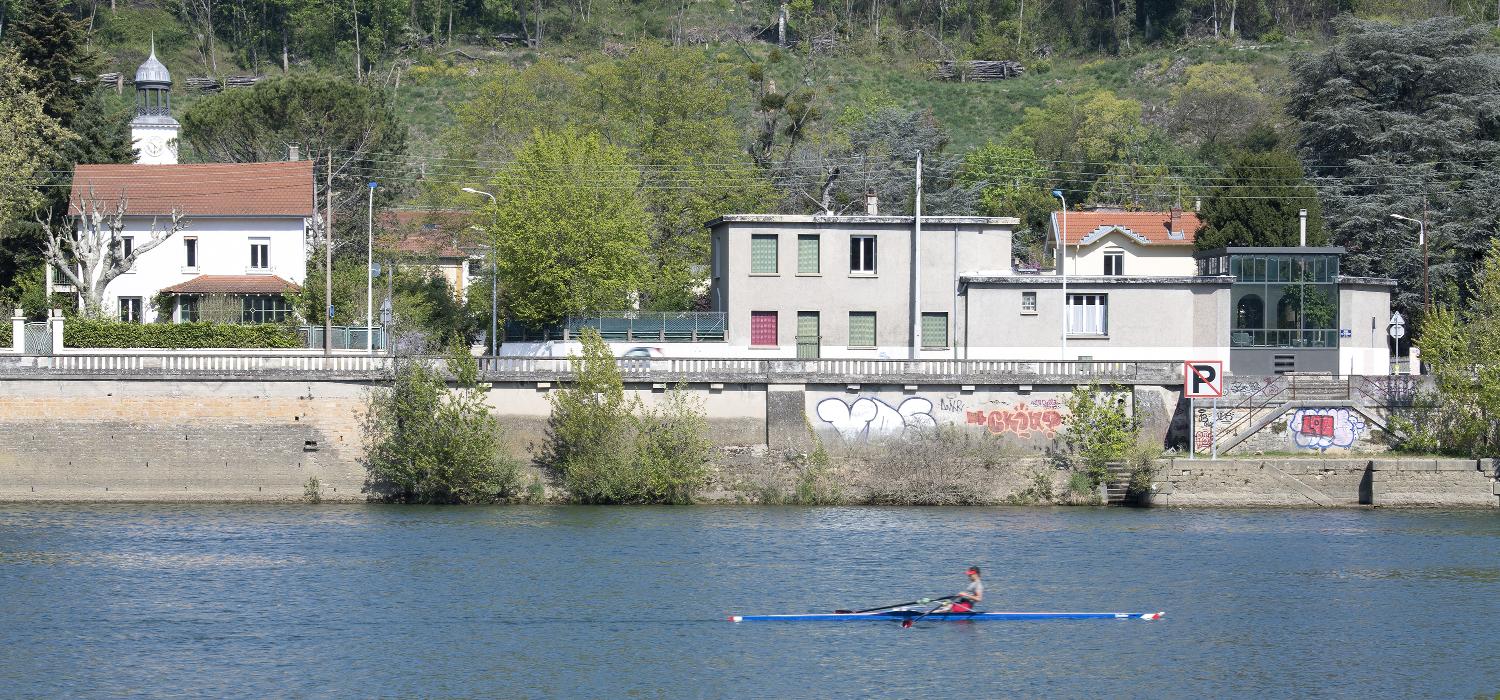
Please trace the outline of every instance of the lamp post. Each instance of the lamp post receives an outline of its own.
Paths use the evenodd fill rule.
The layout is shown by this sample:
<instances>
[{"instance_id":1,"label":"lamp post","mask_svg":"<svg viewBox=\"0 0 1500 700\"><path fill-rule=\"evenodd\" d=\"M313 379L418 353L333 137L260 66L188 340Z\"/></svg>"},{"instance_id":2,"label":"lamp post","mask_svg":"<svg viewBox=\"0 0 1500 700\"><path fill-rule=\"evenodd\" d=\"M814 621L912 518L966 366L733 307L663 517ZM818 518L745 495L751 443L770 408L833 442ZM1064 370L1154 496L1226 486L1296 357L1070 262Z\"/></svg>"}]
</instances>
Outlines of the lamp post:
<instances>
[{"instance_id":1,"label":"lamp post","mask_svg":"<svg viewBox=\"0 0 1500 700\"><path fill-rule=\"evenodd\" d=\"M373 355L373 259L373 195L377 186L377 182L371 181L368 185L367 234L367 303L366 348L367 354Z\"/></svg>"},{"instance_id":2,"label":"lamp post","mask_svg":"<svg viewBox=\"0 0 1500 700\"><path fill-rule=\"evenodd\" d=\"M1065 196L1061 189L1052 190L1052 195L1061 201L1061 223L1056 232L1057 266L1062 278L1062 323L1061 340L1062 358L1065 362L1068 358L1067 343L1068 321L1067 278L1065 262L1065 235L1067 220L1067 208Z\"/></svg>"},{"instance_id":3,"label":"lamp post","mask_svg":"<svg viewBox=\"0 0 1500 700\"><path fill-rule=\"evenodd\" d=\"M1424 205L1422 219L1416 219L1391 212L1390 217L1418 224L1419 228L1419 243L1422 247L1423 257L1423 283L1424 305L1424 316L1430 312L1430 291L1428 283L1428 275L1429 261L1427 240L1425 234L1426 212L1426 204L1424 200Z\"/></svg>"},{"instance_id":4,"label":"lamp post","mask_svg":"<svg viewBox=\"0 0 1500 700\"><path fill-rule=\"evenodd\" d=\"M489 249L489 256L491 264L492 290L490 342L490 356L494 357L497 353L497 300L498 296L497 265L493 238L496 226L493 220L497 214L492 214L492 227L489 233L491 238ZM482 195L488 197L494 207L499 205L493 194L468 187L463 187L462 192Z\"/></svg>"}]
</instances>

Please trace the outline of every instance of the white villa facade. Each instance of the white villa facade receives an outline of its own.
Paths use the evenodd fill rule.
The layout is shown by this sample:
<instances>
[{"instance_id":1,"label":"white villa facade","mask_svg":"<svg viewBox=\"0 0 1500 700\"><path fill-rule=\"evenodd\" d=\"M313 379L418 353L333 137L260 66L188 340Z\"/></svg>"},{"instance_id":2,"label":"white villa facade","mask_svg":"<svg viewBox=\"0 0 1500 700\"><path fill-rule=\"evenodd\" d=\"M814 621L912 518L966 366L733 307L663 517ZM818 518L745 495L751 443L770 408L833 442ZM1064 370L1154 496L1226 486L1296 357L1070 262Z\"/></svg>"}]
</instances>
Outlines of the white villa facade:
<instances>
[{"instance_id":1,"label":"white villa facade","mask_svg":"<svg viewBox=\"0 0 1500 700\"><path fill-rule=\"evenodd\" d=\"M154 230L169 230L173 211L183 214L187 227L138 257L132 269L111 281L105 289L104 306L113 317L130 322L213 320L246 323L286 321L292 313L285 294L295 291L305 278L315 194L312 162L177 164L177 124L170 114L170 76L153 54L137 73L137 116L131 127L140 154L138 163L125 165L80 165L75 169L69 209L74 216L94 209L110 213L122 201L127 208L120 246L122 254L151 242ZM48 291L71 292L66 277L48 268Z\"/></svg>"}]
</instances>

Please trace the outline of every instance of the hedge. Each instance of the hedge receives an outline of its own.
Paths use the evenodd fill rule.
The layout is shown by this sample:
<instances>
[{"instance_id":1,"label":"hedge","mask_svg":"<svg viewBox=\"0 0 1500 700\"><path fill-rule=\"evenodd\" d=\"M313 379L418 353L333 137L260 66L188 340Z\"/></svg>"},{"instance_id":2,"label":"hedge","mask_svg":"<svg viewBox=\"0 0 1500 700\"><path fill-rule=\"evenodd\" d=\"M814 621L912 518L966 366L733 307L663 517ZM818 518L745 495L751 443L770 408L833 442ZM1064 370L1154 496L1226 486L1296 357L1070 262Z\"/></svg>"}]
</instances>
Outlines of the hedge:
<instances>
[{"instance_id":1,"label":"hedge","mask_svg":"<svg viewBox=\"0 0 1500 700\"><path fill-rule=\"evenodd\" d=\"M0 350L10 349L12 345L13 335L12 322L6 321L0 324Z\"/></svg>"},{"instance_id":2,"label":"hedge","mask_svg":"<svg viewBox=\"0 0 1500 700\"><path fill-rule=\"evenodd\" d=\"M241 325L210 322L137 324L107 320L70 319L64 325L64 347L80 348L297 348L302 346L294 327L278 324Z\"/></svg>"}]
</instances>

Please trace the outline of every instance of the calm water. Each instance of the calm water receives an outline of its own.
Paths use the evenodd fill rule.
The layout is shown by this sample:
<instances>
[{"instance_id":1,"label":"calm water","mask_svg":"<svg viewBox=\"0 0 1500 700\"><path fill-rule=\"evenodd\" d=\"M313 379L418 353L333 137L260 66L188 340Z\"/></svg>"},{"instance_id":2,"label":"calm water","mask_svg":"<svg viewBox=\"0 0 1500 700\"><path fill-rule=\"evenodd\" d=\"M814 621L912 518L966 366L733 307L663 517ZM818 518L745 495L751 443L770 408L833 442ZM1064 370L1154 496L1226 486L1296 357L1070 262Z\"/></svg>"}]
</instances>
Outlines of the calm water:
<instances>
[{"instance_id":1,"label":"calm water","mask_svg":"<svg viewBox=\"0 0 1500 700\"><path fill-rule=\"evenodd\" d=\"M485 508L0 505L0 697L939 697L1060 696L1471 697L1500 692L1500 514L1472 512L1318 511L1145 511L1114 509ZM1168 611L1166 620L948 624L728 623L729 612L796 612L878 604L956 591L970 562L986 567L989 609Z\"/></svg>"}]
</instances>

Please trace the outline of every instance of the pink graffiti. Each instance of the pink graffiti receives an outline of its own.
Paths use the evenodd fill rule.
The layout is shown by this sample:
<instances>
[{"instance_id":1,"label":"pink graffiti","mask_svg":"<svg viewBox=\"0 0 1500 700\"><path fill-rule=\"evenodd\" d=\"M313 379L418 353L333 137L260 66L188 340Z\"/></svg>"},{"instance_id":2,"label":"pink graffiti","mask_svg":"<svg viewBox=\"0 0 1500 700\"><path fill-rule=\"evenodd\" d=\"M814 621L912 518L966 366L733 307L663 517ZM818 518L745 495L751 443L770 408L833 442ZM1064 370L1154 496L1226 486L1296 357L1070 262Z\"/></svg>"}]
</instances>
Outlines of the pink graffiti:
<instances>
[{"instance_id":1,"label":"pink graffiti","mask_svg":"<svg viewBox=\"0 0 1500 700\"><path fill-rule=\"evenodd\" d=\"M1029 438L1036 432L1052 438L1064 421L1062 414L1055 409L1037 410L1029 408L1025 403L1019 403L1012 410L966 411L966 424L984 426L993 434L1013 433L1021 438Z\"/></svg>"}]
</instances>

